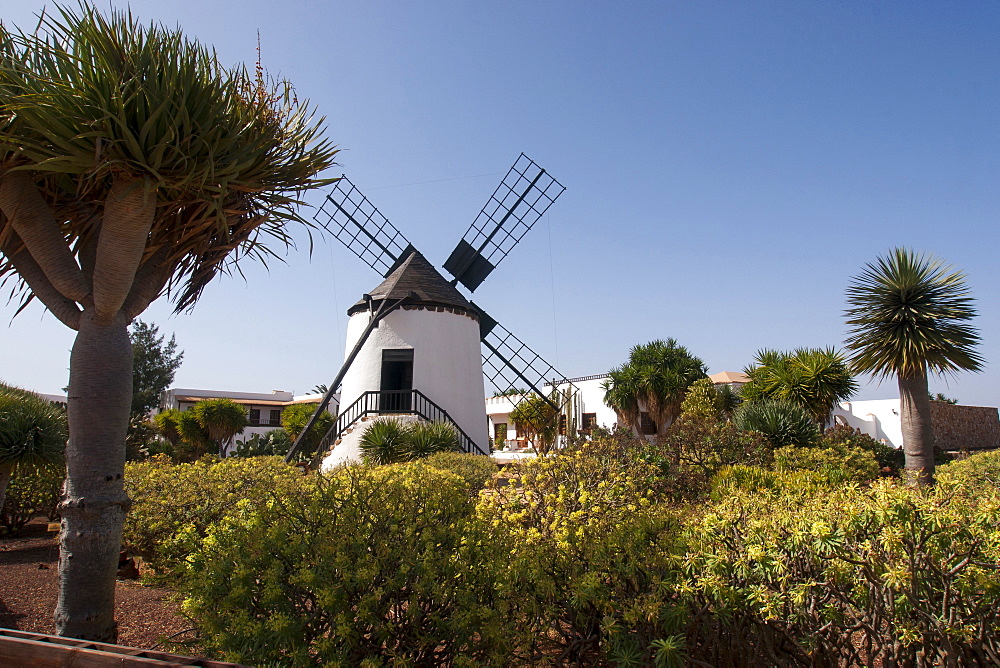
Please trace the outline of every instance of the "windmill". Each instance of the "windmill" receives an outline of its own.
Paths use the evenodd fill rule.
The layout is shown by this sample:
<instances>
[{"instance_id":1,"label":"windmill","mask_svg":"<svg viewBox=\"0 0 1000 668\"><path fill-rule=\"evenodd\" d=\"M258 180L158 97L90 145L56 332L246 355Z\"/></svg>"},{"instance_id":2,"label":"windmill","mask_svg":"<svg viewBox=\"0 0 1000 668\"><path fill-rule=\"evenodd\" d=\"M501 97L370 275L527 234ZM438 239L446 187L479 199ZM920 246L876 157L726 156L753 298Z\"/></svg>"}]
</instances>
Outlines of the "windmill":
<instances>
[{"instance_id":1,"label":"windmill","mask_svg":"<svg viewBox=\"0 0 1000 668\"><path fill-rule=\"evenodd\" d=\"M561 373L456 288L459 283L472 294L566 189L522 152L443 265L453 280L447 281L345 176L339 179L318 211L317 222L386 279L349 309L346 362L329 387L325 397L285 458L291 462L317 417L343 383L338 419L319 445L320 454L359 421L370 415L415 415L425 420L444 420L456 426L462 451L490 454L483 379L489 382L496 394L509 394L516 386L529 390L516 398L520 402L532 394L543 398L548 410L539 411L532 427L537 432L550 428L552 420L564 420L576 391ZM356 457L356 450L339 453L340 460Z\"/></svg>"}]
</instances>

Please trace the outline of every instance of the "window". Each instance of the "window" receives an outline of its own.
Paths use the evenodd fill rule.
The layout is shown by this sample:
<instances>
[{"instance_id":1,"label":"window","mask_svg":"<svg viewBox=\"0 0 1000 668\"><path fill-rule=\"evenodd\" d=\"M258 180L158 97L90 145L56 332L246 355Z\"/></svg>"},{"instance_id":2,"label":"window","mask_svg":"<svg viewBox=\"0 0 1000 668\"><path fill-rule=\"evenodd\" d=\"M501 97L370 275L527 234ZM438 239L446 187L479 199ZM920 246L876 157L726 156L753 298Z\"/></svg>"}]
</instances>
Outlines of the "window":
<instances>
[{"instance_id":1,"label":"window","mask_svg":"<svg viewBox=\"0 0 1000 668\"><path fill-rule=\"evenodd\" d=\"M657 432L657 426L655 421L651 419L651 418L647 412L641 412L639 422L639 433L642 435L655 435Z\"/></svg>"},{"instance_id":2,"label":"window","mask_svg":"<svg viewBox=\"0 0 1000 668\"><path fill-rule=\"evenodd\" d=\"M558 435L566 435L567 416L564 414L560 414L558 424Z\"/></svg>"},{"instance_id":3,"label":"window","mask_svg":"<svg viewBox=\"0 0 1000 668\"><path fill-rule=\"evenodd\" d=\"M252 408L249 411L249 426L260 426L260 409Z\"/></svg>"},{"instance_id":4,"label":"window","mask_svg":"<svg viewBox=\"0 0 1000 668\"><path fill-rule=\"evenodd\" d=\"M269 426L280 426L281 422L281 409L270 409L270 415Z\"/></svg>"},{"instance_id":5,"label":"window","mask_svg":"<svg viewBox=\"0 0 1000 668\"><path fill-rule=\"evenodd\" d=\"M582 413L582 426L581 431L588 433L595 427L597 426L597 420L596 413Z\"/></svg>"}]
</instances>

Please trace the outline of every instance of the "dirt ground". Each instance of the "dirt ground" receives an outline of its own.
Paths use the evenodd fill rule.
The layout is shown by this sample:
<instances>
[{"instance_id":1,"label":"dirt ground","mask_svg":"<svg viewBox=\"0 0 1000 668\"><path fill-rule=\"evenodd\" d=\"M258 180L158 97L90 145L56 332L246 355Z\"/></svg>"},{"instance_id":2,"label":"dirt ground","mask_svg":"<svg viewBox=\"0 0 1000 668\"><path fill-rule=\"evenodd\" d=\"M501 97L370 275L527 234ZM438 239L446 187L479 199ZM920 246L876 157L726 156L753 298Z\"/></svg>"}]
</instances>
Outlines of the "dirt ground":
<instances>
[{"instance_id":1,"label":"dirt ground","mask_svg":"<svg viewBox=\"0 0 1000 668\"><path fill-rule=\"evenodd\" d=\"M0 537L0 627L47 634L55 633L53 616L58 594L58 541L55 534L48 533L45 520L36 520L24 527L19 538ZM191 639L193 632L185 632L191 625L180 613L180 605L171 590L144 586L135 581L118 580L116 591L116 616L119 626L118 645L188 654L187 650L163 641L173 635L175 641Z\"/></svg>"}]
</instances>

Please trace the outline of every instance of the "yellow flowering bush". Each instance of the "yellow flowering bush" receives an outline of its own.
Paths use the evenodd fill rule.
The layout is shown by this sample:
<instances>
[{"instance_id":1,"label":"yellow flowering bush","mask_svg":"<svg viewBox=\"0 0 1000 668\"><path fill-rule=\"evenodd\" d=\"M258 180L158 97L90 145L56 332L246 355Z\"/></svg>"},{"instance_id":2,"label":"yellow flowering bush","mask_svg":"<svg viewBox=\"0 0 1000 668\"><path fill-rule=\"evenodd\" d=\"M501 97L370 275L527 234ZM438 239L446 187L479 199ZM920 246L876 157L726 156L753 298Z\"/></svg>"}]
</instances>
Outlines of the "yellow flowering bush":
<instances>
[{"instance_id":1,"label":"yellow flowering bush","mask_svg":"<svg viewBox=\"0 0 1000 668\"><path fill-rule=\"evenodd\" d=\"M699 622L688 627L686 641L692 656L715 665L991 665L1000 654L1000 577L1000 492L996 489L964 489L943 485L931 490L909 489L891 480L878 481L868 488L850 484L837 487L817 486L802 494L791 489L800 472L790 481L750 490L733 488L708 511L686 525L685 582L677 589L690 609L704 610Z\"/></svg>"},{"instance_id":2,"label":"yellow flowering bush","mask_svg":"<svg viewBox=\"0 0 1000 668\"><path fill-rule=\"evenodd\" d=\"M183 605L210 647L231 659L256 665L484 665L507 655L505 635L512 620L501 617L493 588L493 567L501 556L475 516L475 501L461 476L420 462L379 466L346 466L327 477L315 476L303 492L259 504L240 502L234 512L212 527L199 550L192 556L185 584L188 597Z\"/></svg>"},{"instance_id":3,"label":"yellow flowering bush","mask_svg":"<svg viewBox=\"0 0 1000 668\"><path fill-rule=\"evenodd\" d=\"M467 484L471 493L476 494L486 486L496 475L498 471L498 467L493 457L457 452L438 452L420 460L426 464L458 474Z\"/></svg>"},{"instance_id":4,"label":"yellow flowering bush","mask_svg":"<svg viewBox=\"0 0 1000 668\"><path fill-rule=\"evenodd\" d=\"M964 487L974 489L1000 489L1000 450L976 453L962 460L952 461L937 468L936 477L939 486L956 487Z\"/></svg>"},{"instance_id":5,"label":"yellow flowering bush","mask_svg":"<svg viewBox=\"0 0 1000 668\"><path fill-rule=\"evenodd\" d=\"M638 665L659 658L659 663L681 660L681 650L673 644L678 627L671 602L664 593L674 568L674 542L679 526L675 510L661 503L647 482L657 477L656 467L610 454L601 443L589 443L573 450L511 466L509 484L495 487L493 494L484 496L479 510L484 522L491 524L494 539L503 543L508 555L497 575L498 596L508 607L505 616L517 620L519 660L527 662L540 655L570 664L608 661Z\"/></svg>"},{"instance_id":6,"label":"yellow flowering bush","mask_svg":"<svg viewBox=\"0 0 1000 668\"><path fill-rule=\"evenodd\" d=\"M175 464L166 455L157 455L145 461L127 463L125 471L125 488L133 503L124 524L123 545L132 555L139 556L162 576L175 577L183 573L186 558L198 545L210 525L234 510L239 502L261 504L270 498L295 492L302 483L303 477L299 469L287 465L278 457L228 458L221 461L208 456L191 463Z\"/></svg>"}]
</instances>

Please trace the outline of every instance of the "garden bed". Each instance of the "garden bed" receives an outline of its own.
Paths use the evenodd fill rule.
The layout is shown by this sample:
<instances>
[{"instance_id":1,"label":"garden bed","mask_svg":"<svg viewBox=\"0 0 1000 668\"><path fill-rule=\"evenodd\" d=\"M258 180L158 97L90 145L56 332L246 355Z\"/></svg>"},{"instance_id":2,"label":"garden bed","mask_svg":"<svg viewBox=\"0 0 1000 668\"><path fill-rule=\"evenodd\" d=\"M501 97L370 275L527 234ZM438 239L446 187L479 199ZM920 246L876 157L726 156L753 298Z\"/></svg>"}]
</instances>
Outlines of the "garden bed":
<instances>
[{"instance_id":1,"label":"garden bed","mask_svg":"<svg viewBox=\"0 0 1000 668\"><path fill-rule=\"evenodd\" d=\"M58 541L55 533L48 533L45 518L40 518L25 526L18 538L0 537L0 608L0 627L45 634L55 634L53 615L58 595ZM177 640L190 638L192 633L184 633L191 625L180 613L180 606L172 590L146 586L130 581L118 581L116 592L116 616L119 626L118 643L138 648L178 650L173 646L167 647L162 641L171 635Z\"/></svg>"}]
</instances>

